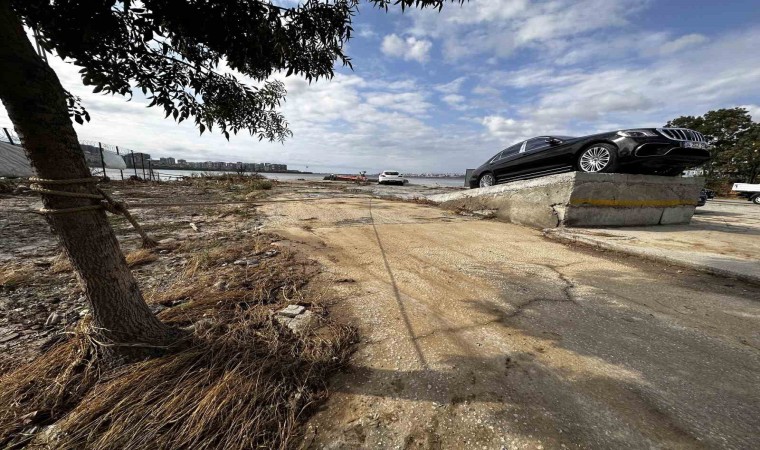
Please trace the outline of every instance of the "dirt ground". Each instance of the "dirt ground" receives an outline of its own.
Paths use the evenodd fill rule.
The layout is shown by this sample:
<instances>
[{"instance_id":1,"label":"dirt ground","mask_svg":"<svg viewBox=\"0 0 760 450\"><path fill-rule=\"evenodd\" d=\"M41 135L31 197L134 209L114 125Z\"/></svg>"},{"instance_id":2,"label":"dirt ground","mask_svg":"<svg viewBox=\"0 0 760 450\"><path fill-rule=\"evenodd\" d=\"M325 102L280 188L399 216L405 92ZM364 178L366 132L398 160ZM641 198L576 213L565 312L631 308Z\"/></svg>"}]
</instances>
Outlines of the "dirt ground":
<instances>
[{"instance_id":1,"label":"dirt ground","mask_svg":"<svg viewBox=\"0 0 760 450\"><path fill-rule=\"evenodd\" d=\"M571 228L550 230L549 235L563 239L578 240L605 248L633 254L677 263L690 267L699 268L718 274L728 274L751 281L760 280L760 206L744 200L728 199L715 199L707 202L705 206L697 208L689 225L672 225L649 227L586 228Z\"/></svg>"},{"instance_id":2,"label":"dirt ground","mask_svg":"<svg viewBox=\"0 0 760 450\"><path fill-rule=\"evenodd\" d=\"M29 360L65 337L67 331L88 312L79 284L62 254L59 246L44 218L34 213L41 205L38 197L30 192L19 195L0 195L0 311L0 373ZM253 236L262 226L251 203L227 204L222 202L236 200L247 201L264 196L264 191L244 192L210 181L206 183L179 184L115 183L103 187L116 198L132 205L131 212L151 237L167 244L161 249L157 249L148 264L137 264L132 270L145 293L169 285L179 278L191 256L174 254L171 248L180 243L204 239L208 246L245 234ZM108 215L125 255L137 252L142 241L124 217ZM185 206L138 207L142 203L172 203ZM154 311L158 312L164 308L155 304Z\"/></svg>"},{"instance_id":3,"label":"dirt ground","mask_svg":"<svg viewBox=\"0 0 760 450\"><path fill-rule=\"evenodd\" d=\"M429 206L333 192L325 185L304 185L294 193L278 197L292 201L262 205L265 229L284 234L324 265L323 281L332 282L340 300L332 309L360 328L363 340L350 372L333 381L330 401L309 423L304 448L751 448L757 444L760 422L760 287L608 252L575 248L545 239L538 230L462 216Z\"/></svg>"},{"instance_id":4,"label":"dirt ground","mask_svg":"<svg viewBox=\"0 0 760 450\"><path fill-rule=\"evenodd\" d=\"M421 203L376 198L386 191L327 183L291 183L277 185L268 197L258 202L259 194L207 186L113 187L114 194L133 203L256 200L255 204L133 208L133 212L155 238L170 241L216 241L271 232L284 237L287 248L316 260L322 266L312 283L325 291L331 317L359 327L361 341L348 371L332 380L329 399L306 424L302 448L752 448L757 444L760 419L760 287L613 253L569 246L544 238L538 230L460 215ZM53 272L59 250L42 219L25 211L39 204L33 196L0 197L0 265L17 265L29 281L37 270L47 274L43 281L1 286L0 349L13 366L50 345L87 311L70 271ZM159 290L186 269L190 255L157 252L157 261L133 269L145 292ZM140 241L122 218L112 219L126 254L136 250ZM59 319L47 324L54 312Z\"/></svg>"}]
</instances>

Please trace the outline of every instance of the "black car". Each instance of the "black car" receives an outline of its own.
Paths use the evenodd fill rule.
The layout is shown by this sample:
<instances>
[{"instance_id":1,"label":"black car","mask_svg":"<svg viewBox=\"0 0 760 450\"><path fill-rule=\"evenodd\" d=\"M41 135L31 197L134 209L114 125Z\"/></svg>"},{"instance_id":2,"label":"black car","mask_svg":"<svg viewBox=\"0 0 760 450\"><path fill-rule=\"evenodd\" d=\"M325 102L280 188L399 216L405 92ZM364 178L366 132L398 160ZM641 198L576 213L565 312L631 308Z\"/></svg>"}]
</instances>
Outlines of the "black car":
<instances>
[{"instance_id":1,"label":"black car","mask_svg":"<svg viewBox=\"0 0 760 450\"><path fill-rule=\"evenodd\" d=\"M708 194L707 190L703 188L700 192L696 206L700 207L705 205L706 204L709 197Z\"/></svg>"},{"instance_id":2,"label":"black car","mask_svg":"<svg viewBox=\"0 0 760 450\"><path fill-rule=\"evenodd\" d=\"M473 172L469 182L471 188L490 186L499 183L576 170L584 172L609 173L631 173L673 176L681 174L686 168L699 166L710 159L709 144L703 135L693 130L681 128L648 128L622 130L581 137L559 136L540 136L512 145L495 155Z\"/></svg>"}]
</instances>

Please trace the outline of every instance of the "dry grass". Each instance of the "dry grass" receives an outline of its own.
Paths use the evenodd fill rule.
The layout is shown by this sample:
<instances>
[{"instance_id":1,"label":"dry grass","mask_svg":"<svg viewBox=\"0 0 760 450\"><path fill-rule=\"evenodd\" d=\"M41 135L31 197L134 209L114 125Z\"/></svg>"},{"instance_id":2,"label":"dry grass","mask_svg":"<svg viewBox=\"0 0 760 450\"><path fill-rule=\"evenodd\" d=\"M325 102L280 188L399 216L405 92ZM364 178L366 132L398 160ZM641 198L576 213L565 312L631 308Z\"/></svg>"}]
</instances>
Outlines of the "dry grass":
<instances>
[{"instance_id":1,"label":"dry grass","mask_svg":"<svg viewBox=\"0 0 760 450\"><path fill-rule=\"evenodd\" d=\"M34 272L30 266L14 263L10 263L0 266L0 286L9 287L14 288L26 284L32 280Z\"/></svg>"},{"instance_id":2,"label":"dry grass","mask_svg":"<svg viewBox=\"0 0 760 450\"><path fill-rule=\"evenodd\" d=\"M282 248L276 257L261 257L261 263L256 267L228 264L233 259L259 254L272 248L269 237L221 243L197 240L182 245L173 253L191 255L186 271L178 275L173 283L144 293L149 302L170 305L181 303L158 314L163 321L179 326L190 326L193 332L186 345L173 353L118 368L107 367L86 333L78 332L68 342L58 345L31 364L0 377L0 449L33 440L43 425L54 424L54 431L44 444L57 449L217 448L222 449L291 448L300 436L299 426L326 396L326 383L330 375L345 365L357 339L355 328L331 324L317 294L303 289L316 270L315 265ZM318 328L303 334L295 334L274 319L273 311L293 303L305 305L318 317ZM218 279L226 281L223 291L213 285ZM134 260L141 261L147 257L143 254Z\"/></svg>"},{"instance_id":3,"label":"dry grass","mask_svg":"<svg viewBox=\"0 0 760 450\"><path fill-rule=\"evenodd\" d=\"M96 359L88 340L80 327L73 338L63 344L56 346L36 360L0 377L0 402L3 406L0 410L0 448L14 448L26 443L33 438L36 427L52 423L64 413L74 407L95 383L99 376L97 366L93 363Z\"/></svg>"},{"instance_id":4,"label":"dry grass","mask_svg":"<svg viewBox=\"0 0 760 450\"><path fill-rule=\"evenodd\" d=\"M176 354L147 361L125 369L91 391L74 411L58 424L61 434L54 446L60 449L222 448L226 449L285 448L292 444L301 417L325 396L325 379L345 363L355 336L351 328L331 327L321 340L305 338L282 331L279 325L259 312L250 312L230 322L218 320L200 333L191 348Z\"/></svg>"},{"instance_id":5,"label":"dry grass","mask_svg":"<svg viewBox=\"0 0 760 450\"><path fill-rule=\"evenodd\" d=\"M50 269L52 273L57 274L68 272L74 270L68 258L64 253L60 253L54 258Z\"/></svg>"},{"instance_id":6,"label":"dry grass","mask_svg":"<svg viewBox=\"0 0 760 450\"><path fill-rule=\"evenodd\" d=\"M125 255L126 260L129 267L132 268L150 263L156 261L159 257L149 249L139 249L129 253Z\"/></svg>"}]
</instances>

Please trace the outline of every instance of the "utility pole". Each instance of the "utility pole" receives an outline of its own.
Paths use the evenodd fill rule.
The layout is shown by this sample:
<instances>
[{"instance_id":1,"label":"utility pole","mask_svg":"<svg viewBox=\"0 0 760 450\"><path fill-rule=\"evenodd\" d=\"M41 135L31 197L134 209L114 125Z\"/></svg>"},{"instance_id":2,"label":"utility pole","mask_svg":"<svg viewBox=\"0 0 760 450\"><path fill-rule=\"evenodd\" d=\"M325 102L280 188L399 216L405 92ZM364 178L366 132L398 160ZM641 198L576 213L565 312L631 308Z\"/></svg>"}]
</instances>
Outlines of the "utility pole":
<instances>
[{"instance_id":1,"label":"utility pole","mask_svg":"<svg viewBox=\"0 0 760 450\"><path fill-rule=\"evenodd\" d=\"M122 182L124 180L123 175L123 170L121 169L119 169ZM116 152L120 157L119 149L117 145L116 148Z\"/></svg>"},{"instance_id":2,"label":"utility pole","mask_svg":"<svg viewBox=\"0 0 760 450\"><path fill-rule=\"evenodd\" d=\"M14 141L13 141L12 137L7 128L3 128L4 131L8 139L10 144L15 145Z\"/></svg>"},{"instance_id":3,"label":"utility pole","mask_svg":"<svg viewBox=\"0 0 760 450\"><path fill-rule=\"evenodd\" d=\"M131 161L133 166L134 172L134 176L139 179L138 175L135 161L134 157L134 153L131 149L130 151L131 155Z\"/></svg>"},{"instance_id":4,"label":"utility pole","mask_svg":"<svg viewBox=\"0 0 760 450\"><path fill-rule=\"evenodd\" d=\"M141 164L143 175L143 180L147 179L146 178L145 166L144 162L144 156L146 156L142 153L140 153Z\"/></svg>"},{"instance_id":5,"label":"utility pole","mask_svg":"<svg viewBox=\"0 0 760 450\"><path fill-rule=\"evenodd\" d=\"M104 156L102 146L103 145L99 142L98 141L100 155L101 159L101 164L103 172L103 177L104 179L107 178L106 173L106 168L104 160Z\"/></svg>"}]
</instances>

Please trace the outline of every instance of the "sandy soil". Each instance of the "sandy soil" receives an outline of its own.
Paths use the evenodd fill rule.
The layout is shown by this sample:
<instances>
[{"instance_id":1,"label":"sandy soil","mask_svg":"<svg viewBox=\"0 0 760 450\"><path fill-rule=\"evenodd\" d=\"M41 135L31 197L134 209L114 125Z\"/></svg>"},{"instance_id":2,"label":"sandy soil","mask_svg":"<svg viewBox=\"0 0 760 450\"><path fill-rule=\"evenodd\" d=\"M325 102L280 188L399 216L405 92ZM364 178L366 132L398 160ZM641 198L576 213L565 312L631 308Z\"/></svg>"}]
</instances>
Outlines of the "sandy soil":
<instances>
[{"instance_id":1,"label":"sandy soil","mask_svg":"<svg viewBox=\"0 0 760 450\"><path fill-rule=\"evenodd\" d=\"M43 217L30 212L41 208L40 198L32 193L19 195L0 195L0 272L15 268L20 274L18 282L4 284L0 279L0 373L29 360L65 337L66 331L79 321L88 311L81 289L72 270L65 261L57 241ZM185 184L114 183L102 186L119 200L127 201L134 216L153 239L177 242L204 238L210 246L214 241L254 234L259 227L254 207L248 203L225 204L224 201L245 200L245 195L231 187L210 182L206 183ZM180 275L187 258L173 255L171 250L159 250L155 252L159 259L154 265L134 267L133 271L144 292L159 286L170 284ZM108 215L124 253L128 254L140 248L141 240L128 222L121 216ZM148 203L173 203L185 206L144 207ZM256 192L254 197L264 196L265 192ZM198 231L190 227L191 222Z\"/></svg>"},{"instance_id":2,"label":"sandy soil","mask_svg":"<svg viewBox=\"0 0 760 450\"><path fill-rule=\"evenodd\" d=\"M360 327L363 339L350 372L334 381L329 402L309 423L303 447L324 448L749 448L756 445L760 423L760 287L605 252L570 247L544 238L539 231L494 221L463 217L431 206L379 199L358 193L348 195L321 185L305 185L278 199L287 201L262 205L265 228L285 235L323 264L322 282L331 286L337 300L331 309Z\"/></svg>"},{"instance_id":3,"label":"sandy soil","mask_svg":"<svg viewBox=\"0 0 760 450\"><path fill-rule=\"evenodd\" d=\"M709 201L704 207L698 207L689 225L673 225L649 227L580 228L555 229L550 231L549 236L555 236L561 239L576 239L606 248L668 261L678 262L689 267L703 267L712 273L731 274L746 280L760 280L760 207L745 200L718 199Z\"/></svg>"}]
</instances>

